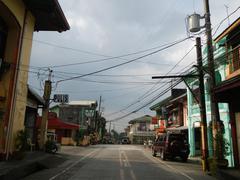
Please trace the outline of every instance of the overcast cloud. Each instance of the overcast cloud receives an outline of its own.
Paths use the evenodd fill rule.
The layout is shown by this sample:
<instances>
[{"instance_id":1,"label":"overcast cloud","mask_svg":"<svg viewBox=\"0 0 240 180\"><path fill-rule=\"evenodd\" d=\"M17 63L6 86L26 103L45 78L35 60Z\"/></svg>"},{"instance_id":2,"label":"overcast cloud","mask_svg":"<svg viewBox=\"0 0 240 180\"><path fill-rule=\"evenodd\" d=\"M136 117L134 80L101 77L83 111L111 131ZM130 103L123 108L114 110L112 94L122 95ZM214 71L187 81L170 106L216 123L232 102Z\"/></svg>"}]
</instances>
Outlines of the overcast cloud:
<instances>
[{"instance_id":1,"label":"overcast cloud","mask_svg":"<svg viewBox=\"0 0 240 180\"><path fill-rule=\"evenodd\" d=\"M69 31L61 33L55 32L35 32L34 39L66 47L68 48L61 48L34 41L32 50L31 61L31 66L43 67L84 62L106 58L108 56L117 56L143 50L161 45L185 38L187 36L185 24L185 19L187 15L191 14L195 11L203 15L203 0L170 0L166 1L152 0L59 0L66 17L71 27ZM146 99L138 98L151 88L156 80L151 80L152 74L164 74L170 70L191 48L195 43L192 39L187 41L153 55L132 63L94 75L70 81L66 81L58 84L53 93L65 93L69 94L71 100L99 100L99 96L102 94L104 111L104 116L109 120L119 117L138 108L148 100L160 93L162 89L158 90ZM53 81L91 72L124 62L148 53L148 52L126 57L123 59L115 59L94 63L53 68ZM229 13L235 10L240 4L240 0L210 0L211 14L213 28L216 28L220 21L227 16L225 4L227 4ZM154 115L154 112L149 112L149 105L138 112L116 122L114 126L119 131L126 127L128 121L133 118L146 114ZM42 81L46 78L44 69L39 70L33 69L41 73L40 77L29 72L29 84L36 88L41 95ZM195 49L171 72L177 73L195 60ZM234 15L229 18L232 23L240 14L238 10ZM229 25L226 20L220 28L216 35ZM154 89L161 87L163 84L159 83ZM133 77L119 75L138 75ZM125 109L129 104L135 105ZM160 97L155 103L165 97ZM110 76L98 76L100 75L112 75ZM85 82L90 80L95 82ZM70 48L79 50L70 50ZM119 111L125 108L121 113ZM202 38L204 42L204 36Z\"/></svg>"}]
</instances>

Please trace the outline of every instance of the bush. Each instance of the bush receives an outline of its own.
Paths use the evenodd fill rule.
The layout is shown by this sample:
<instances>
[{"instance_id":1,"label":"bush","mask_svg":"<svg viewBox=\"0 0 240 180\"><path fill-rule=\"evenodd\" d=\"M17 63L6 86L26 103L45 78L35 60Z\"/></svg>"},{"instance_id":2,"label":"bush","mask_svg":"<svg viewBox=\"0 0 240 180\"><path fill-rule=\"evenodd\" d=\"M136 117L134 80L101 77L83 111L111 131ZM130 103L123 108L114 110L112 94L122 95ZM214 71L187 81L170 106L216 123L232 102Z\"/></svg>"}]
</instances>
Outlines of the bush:
<instances>
[{"instance_id":1,"label":"bush","mask_svg":"<svg viewBox=\"0 0 240 180\"><path fill-rule=\"evenodd\" d=\"M25 130L20 130L19 132L18 130L15 141L15 145L16 151L26 151L29 147L27 140L28 136L27 138L27 134Z\"/></svg>"}]
</instances>

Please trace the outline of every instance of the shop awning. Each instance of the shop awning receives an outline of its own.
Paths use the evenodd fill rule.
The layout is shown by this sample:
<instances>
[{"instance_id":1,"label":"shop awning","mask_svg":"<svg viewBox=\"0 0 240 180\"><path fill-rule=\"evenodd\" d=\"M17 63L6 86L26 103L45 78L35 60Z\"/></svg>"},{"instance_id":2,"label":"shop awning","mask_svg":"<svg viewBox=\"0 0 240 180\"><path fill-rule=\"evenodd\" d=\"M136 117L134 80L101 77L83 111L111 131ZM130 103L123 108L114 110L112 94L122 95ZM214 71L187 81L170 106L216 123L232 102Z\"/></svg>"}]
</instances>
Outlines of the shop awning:
<instances>
[{"instance_id":1,"label":"shop awning","mask_svg":"<svg viewBox=\"0 0 240 180\"><path fill-rule=\"evenodd\" d=\"M79 129L80 127L80 126L76 124L70 123L65 122L56 117L52 118L49 118L48 121L48 129ZM36 123L37 128L39 128L41 123L42 117L39 117L37 120L37 125Z\"/></svg>"},{"instance_id":2,"label":"shop awning","mask_svg":"<svg viewBox=\"0 0 240 180\"><path fill-rule=\"evenodd\" d=\"M181 126L177 127L173 127L167 128L167 131L181 131L188 130L188 127L186 126Z\"/></svg>"}]
</instances>

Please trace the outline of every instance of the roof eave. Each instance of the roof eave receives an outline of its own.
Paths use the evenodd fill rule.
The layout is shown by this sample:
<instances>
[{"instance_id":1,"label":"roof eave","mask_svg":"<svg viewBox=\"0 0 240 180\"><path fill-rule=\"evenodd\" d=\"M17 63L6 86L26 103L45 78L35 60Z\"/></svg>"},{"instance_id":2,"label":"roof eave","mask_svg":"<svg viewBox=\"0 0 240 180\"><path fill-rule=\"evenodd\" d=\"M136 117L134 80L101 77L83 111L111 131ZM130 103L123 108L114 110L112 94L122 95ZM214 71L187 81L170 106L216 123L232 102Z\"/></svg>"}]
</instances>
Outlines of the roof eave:
<instances>
[{"instance_id":1,"label":"roof eave","mask_svg":"<svg viewBox=\"0 0 240 180\"><path fill-rule=\"evenodd\" d=\"M239 25L240 25L240 17L238 18L227 28L219 35L214 39L215 44L216 43L221 40L221 39L227 35L234 29Z\"/></svg>"},{"instance_id":2,"label":"roof eave","mask_svg":"<svg viewBox=\"0 0 240 180\"><path fill-rule=\"evenodd\" d=\"M59 0L47 0L43 1L39 0L23 0L23 1L28 9L31 11L35 18L36 19L34 31L56 31L61 32L66 31L70 29L70 27L64 14L58 1Z\"/></svg>"}]
</instances>

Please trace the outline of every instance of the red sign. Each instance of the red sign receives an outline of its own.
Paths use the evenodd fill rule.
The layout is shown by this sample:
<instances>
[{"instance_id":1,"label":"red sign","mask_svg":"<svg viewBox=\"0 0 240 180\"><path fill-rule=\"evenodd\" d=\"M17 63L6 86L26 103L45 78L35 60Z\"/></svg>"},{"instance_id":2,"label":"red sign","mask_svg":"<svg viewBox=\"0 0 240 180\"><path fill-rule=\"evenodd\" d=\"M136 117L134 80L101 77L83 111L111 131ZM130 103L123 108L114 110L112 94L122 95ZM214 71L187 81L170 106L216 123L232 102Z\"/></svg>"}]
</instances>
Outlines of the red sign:
<instances>
[{"instance_id":1,"label":"red sign","mask_svg":"<svg viewBox=\"0 0 240 180\"><path fill-rule=\"evenodd\" d=\"M157 117L152 117L152 124L158 124L158 120Z\"/></svg>"}]
</instances>

